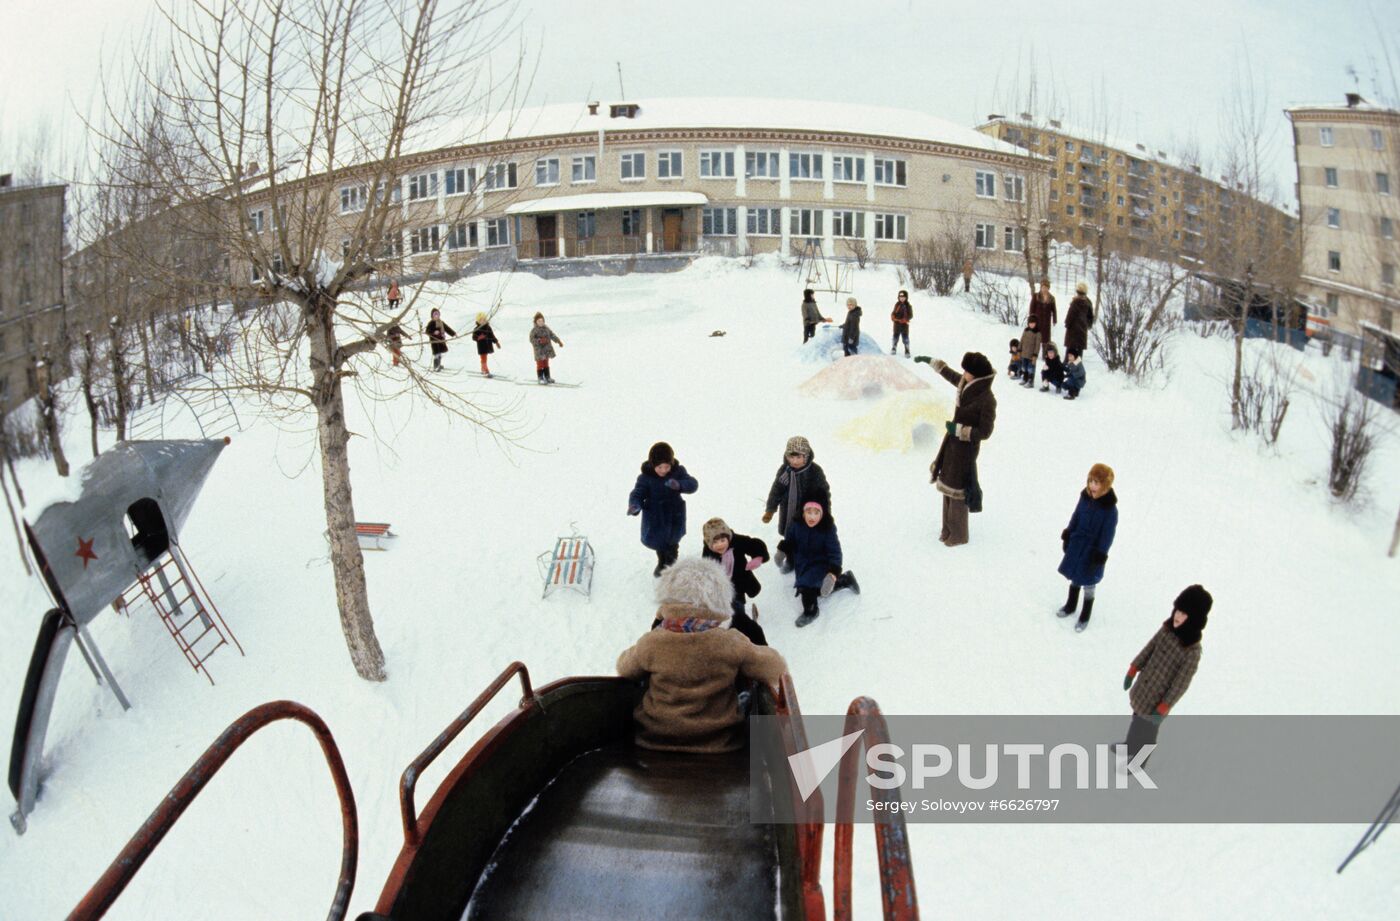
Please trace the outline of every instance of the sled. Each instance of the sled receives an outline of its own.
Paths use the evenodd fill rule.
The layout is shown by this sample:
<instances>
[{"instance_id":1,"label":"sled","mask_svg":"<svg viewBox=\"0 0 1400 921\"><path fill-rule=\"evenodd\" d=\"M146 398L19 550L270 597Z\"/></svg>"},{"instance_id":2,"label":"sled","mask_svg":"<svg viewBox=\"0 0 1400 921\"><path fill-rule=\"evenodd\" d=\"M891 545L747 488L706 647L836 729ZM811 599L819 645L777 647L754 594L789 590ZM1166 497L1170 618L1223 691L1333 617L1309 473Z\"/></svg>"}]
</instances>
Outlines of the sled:
<instances>
[{"instance_id":1,"label":"sled","mask_svg":"<svg viewBox=\"0 0 1400 921\"><path fill-rule=\"evenodd\" d=\"M589 597L591 593L591 582L595 559L593 549L586 537L577 534L567 537L561 537L556 540L553 550L540 554L537 561L543 580L542 599L555 589L568 587Z\"/></svg>"},{"instance_id":2,"label":"sled","mask_svg":"<svg viewBox=\"0 0 1400 921\"><path fill-rule=\"evenodd\" d=\"M356 539L363 550L382 551L389 549L383 545L383 540L398 537L390 529L391 525L387 523L365 522L355 522Z\"/></svg>"}]
</instances>

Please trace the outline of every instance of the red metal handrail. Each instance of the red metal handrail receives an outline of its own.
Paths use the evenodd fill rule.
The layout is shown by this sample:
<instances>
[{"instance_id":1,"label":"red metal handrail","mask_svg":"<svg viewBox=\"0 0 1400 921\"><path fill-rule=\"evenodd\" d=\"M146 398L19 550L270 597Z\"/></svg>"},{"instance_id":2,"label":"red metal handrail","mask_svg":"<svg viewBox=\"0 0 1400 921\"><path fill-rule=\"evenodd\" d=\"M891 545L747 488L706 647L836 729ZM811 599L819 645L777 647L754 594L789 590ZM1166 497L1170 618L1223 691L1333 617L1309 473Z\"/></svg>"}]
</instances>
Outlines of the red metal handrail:
<instances>
[{"instance_id":1,"label":"red metal handrail","mask_svg":"<svg viewBox=\"0 0 1400 921\"><path fill-rule=\"evenodd\" d=\"M268 724L289 718L305 724L315 735L330 769L341 806L343 833L341 872L326 921L339 921L344 918L355 880L358 851L358 823L354 797L341 755L329 729L316 713L296 702L283 700L263 704L249 711L225 729L175 785L69 915L67 921L90 921L104 915L174 824L229 758L249 737Z\"/></svg>"},{"instance_id":2,"label":"red metal handrail","mask_svg":"<svg viewBox=\"0 0 1400 921\"><path fill-rule=\"evenodd\" d=\"M521 707L535 700L527 668L523 663L516 661L506 668L497 678L414 759L404 771L400 781L401 813L406 846L416 846L420 839L414 800L416 783L423 770L442 752L516 674L520 675L522 690Z\"/></svg>"},{"instance_id":3,"label":"red metal handrail","mask_svg":"<svg viewBox=\"0 0 1400 921\"><path fill-rule=\"evenodd\" d=\"M799 792L793 787L792 792L795 819L800 819L796 826L798 852L804 904L808 918L825 919L825 901L820 882L824 826L824 803L821 791L815 790L806 802L802 801ZM790 674L786 673L779 680L775 710L778 715L788 717L780 722L787 730L784 741L789 755L809 748L794 684Z\"/></svg>"},{"instance_id":4,"label":"red metal handrail","mask_svg":"<svg viewBox=\"0 0 1400 921\"><path fill-rule=\"evenodd\" d=\"M852 921L852 859L854 800L862 751L873 745L889 743L888 727L877 703L867 696L853 700L848 709L843 735L864 729L861 739L846 752L840 764L834 843L833 921ZM889 819L875 826L884 921L918 921L919 914L906 827L902 810L893 810ZM899 795L898 790L871 790L876 799L894 801Z\"/></svg>"}]
</instances>

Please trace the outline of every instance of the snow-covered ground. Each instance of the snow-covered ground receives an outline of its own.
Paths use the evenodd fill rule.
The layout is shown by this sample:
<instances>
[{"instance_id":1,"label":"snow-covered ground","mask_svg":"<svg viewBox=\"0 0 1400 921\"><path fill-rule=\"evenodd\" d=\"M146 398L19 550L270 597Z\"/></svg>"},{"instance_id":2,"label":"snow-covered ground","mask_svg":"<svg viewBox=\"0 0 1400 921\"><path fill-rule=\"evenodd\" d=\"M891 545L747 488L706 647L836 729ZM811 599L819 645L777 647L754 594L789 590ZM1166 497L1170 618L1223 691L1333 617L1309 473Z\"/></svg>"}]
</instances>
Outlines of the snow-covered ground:
<instances>
[{"instance_id":1,"label":"snow-covered ground","mask_svg":"<svg viewBox=\"0 0 1400 921\"><path fill-rule=\"evenodd\" d=\"M197 754L235 717L262 701L290 697L318 710L337 736L356 791L361 827L359 878L350 916L371 908L401 841L396 786L401 769L510 660L526 661L537 685L566 675L611 673L617 655L650 625L653 556L641 546L625 498L652 441L668 440L699 484L682 553L698 553L700 523L717 514L741 532L776 538L758 518L787 436L806 434L829 478L846 556L864 592L832 596L816 624L798 631L790 583L766 565L759 605L770 642L788 658L807 713L841 713L855 695L872 695L887 713L1128 713L1120 677L1183 586L1200 581L1215 595L1203 664L1176 713L1392 714L1400 703L1400 561L1384 557L1400 492L1397 438L1388 436L1373 468L1371 505L1353 512L1328 501L1325 436L1309 399L1296 398L1277 451L1230 433L1224 387L1231 345L1185 333L1174 342L1170 380L1137 388L1088 359L1089 389L1074 403L997 381L998 423L980 458L987 510L971 519L972 543L950 550L937 542L939 497L928 481L932 446L879 453L837 435L877 404L804 397L797 388L819 369L800 355L799 278L773 264L706 259L677 274L567 279L479 277L424 294L460 332L498 289L504 293L495 370L530 379L529 316L541 309L563 342L553 374L582 388L548 389L453 374L443 378L512 414L521 437L506 448L421 402L349 402L354 438L351 451L358 518L391 522L399 537L390 552L366 554L369 593L391 678L378 685L356 679L338 630L311 425L257 424L232 439L196 505L181 542L246 651L221 650L210 662L216 688L191 672L156 619L101 616L91 630L135 705L124 714L72 655L48 737L52 766L26 836L0 833L0 918L55 919L69 910ZM917 883L926 918L1386 918L1400 902L1394 831L1338 877L1333 871L1363 830L1356 826L911 825ZM256 736L209 786L111 911L109 918L307 918L325 912L337 873L340 833L334 794L310 734L283 723ZM1050 612L1064 600L1058 539L1091 463L1114 466L1122 520L1090 629L1079 635ZM0 711L7 731L46 596L37 580L25 578L13 548L0 547ZM1010 330L972 312L967 302L914 295L913 348L957 363L964 351L983 350L1001 372ZM541 601L535 557L574 527L591 538L599 559L590 602L564 592ZM886 342L896 271L872 267L853 276L868 334ZM868 827L856 835L858 915L879 916L874 853ZM512 705L505 693L429 772L418 789L431 790L474 738ZM51 491L52 466L31 460L19 472L35 493ZM84 418L69 425L69 458L86 458ZM447 356L450 368L475 367L475 352L464 341ZM1326 380L1334 362L1308 354L1305 379ZM920 365L935 398L951 408L953 390Z\"/></svg>"}]
</instances>

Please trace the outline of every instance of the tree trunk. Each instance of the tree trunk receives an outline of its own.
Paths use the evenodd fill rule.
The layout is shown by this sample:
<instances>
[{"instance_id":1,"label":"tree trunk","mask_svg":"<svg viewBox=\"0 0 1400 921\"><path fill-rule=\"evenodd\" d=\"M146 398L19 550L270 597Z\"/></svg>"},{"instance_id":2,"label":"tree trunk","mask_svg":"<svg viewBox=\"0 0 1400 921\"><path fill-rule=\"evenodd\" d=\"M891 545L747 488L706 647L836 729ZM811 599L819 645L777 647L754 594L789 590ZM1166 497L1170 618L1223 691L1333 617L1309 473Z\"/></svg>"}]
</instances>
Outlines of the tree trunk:
<instances>
[{"instance_id":1,"label":"tree trunk","mask_svg":"<svg viewBox=\"0 0 1400 921\"><path fill-rule=\"evenodd\" d=\"M1398 549L1400 549L1400 513L1398 513L1396 523L1388 553L1388 557L1395 557Z\"/></svg>"},{"instance_id":2,"label":"tree trunk","mask_svg":"<svg viewBox=\"0 0 1400 921\"><path fill-rule=\"evenodd\" d=\"M44 358L37 369L38 389L37 398L44 430L58 475L66 478L71 471L63 449L53 393L50 383L51 369L49 360Z\"/></svg>"},{"instance_id":3,"label":"tree trunk","mask_svg":"<svg viewBox=\"0 0 1400 921\"><path fill-rule=\"evenodd\" d=\"M1096 301L1100 299L1100 294L1103 285L1104 269L1104 234L1101 228L1098 234L1098 244L1096 253L1095 288L1095 293L1094 297Z\"/></svg>"},{"instance_id":4,"label":"tree trunk","mask_svg":"<svg viewBox=\"0 0 1400 921\"><path fill-rule=\"evenodd\" d=\"M336 345L333 318L333 299L327 297L326 302L308 309L309 364L316 381L314 388L319 442L322 459L323 497L341 624L352 662L359 676L370 681L386 680L384 656L376 636L368 602L362 554L356 535L348 452L349 435L344 414L343 392L335 363Z\"/></svg>"},{"instance_id":5,"label":"tree trunk","mask_svg":"<svg viewBox=\"0 0 1400 921\"><path fill-rule=\"evenodd\" d=\"M1240 301L1234 339L1234 363L1231 394L1232 428L1237 429L1244 427L1242 401L1242 378L1243 344L1247 319L1248 302L1252 295L1250 286L1246 285L1245 295Z\"/></svg>"},{"instance_id":6,"label":"tree trunk","mask_svg":"<svg viewBox=\"0 0 1400 921\"><path fill-rule=\"evenodd\" d=\"M87 408L90 416L91 430L91 450L94 458L99 454L98 438L99 420L98 404L95 398L93 375L95 363L95 352L91 332L84 332L84 346L83 363L81 371L81 382Z\"/></svg>"},{"instance_id":7,"label":"tree trunk","mask_svg":"<svg viewBox=\"0 0 1400 921\"><path fill-rule=\"evenodd\" d=\"M110 327L111 333L111 363L116 406L116 432L118 441L125 440L127 436L128 390L126 371L121 342L122 336L120 322L113 322Z\"/></svg>"},{"instance_id":8,"label":"tree trunk","mask_svg":"<svg viewBox=\"0 0 1400 921\"><path fill-rule=\"evenodd\" d=\"M154 367L151 359L150 344L150 337L146 329L142 324L137 323L137 329L142 351L142 358L144 366L144 381L146 389L146 402L152 403L156 401L157 392Z\"/></svg>"}]
</instances>

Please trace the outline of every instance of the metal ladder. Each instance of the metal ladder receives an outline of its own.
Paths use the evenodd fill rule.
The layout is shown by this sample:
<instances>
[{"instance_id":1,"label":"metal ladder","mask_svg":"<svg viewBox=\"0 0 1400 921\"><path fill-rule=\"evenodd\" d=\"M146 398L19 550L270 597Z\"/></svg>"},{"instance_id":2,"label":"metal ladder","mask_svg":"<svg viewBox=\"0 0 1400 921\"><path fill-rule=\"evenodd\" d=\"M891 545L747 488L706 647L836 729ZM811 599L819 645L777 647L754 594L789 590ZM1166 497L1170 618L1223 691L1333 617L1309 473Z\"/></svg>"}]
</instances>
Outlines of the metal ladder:
<instances>
[{"instance_id":1,"label":"metal ladder","mask_svg":"<svg viewBox=\"0 0 1400 921\"><path fill-rule=\"evenodd\" d=\"M214 681L206 666L208 659L220 648L230 643L244 656L243 650L177 544L171 543L169 547L119 598L121 607L129 612L133 604L143 599L156 612L192 668L203 675L213 685Z\"/></svg>"}]
</instances>

